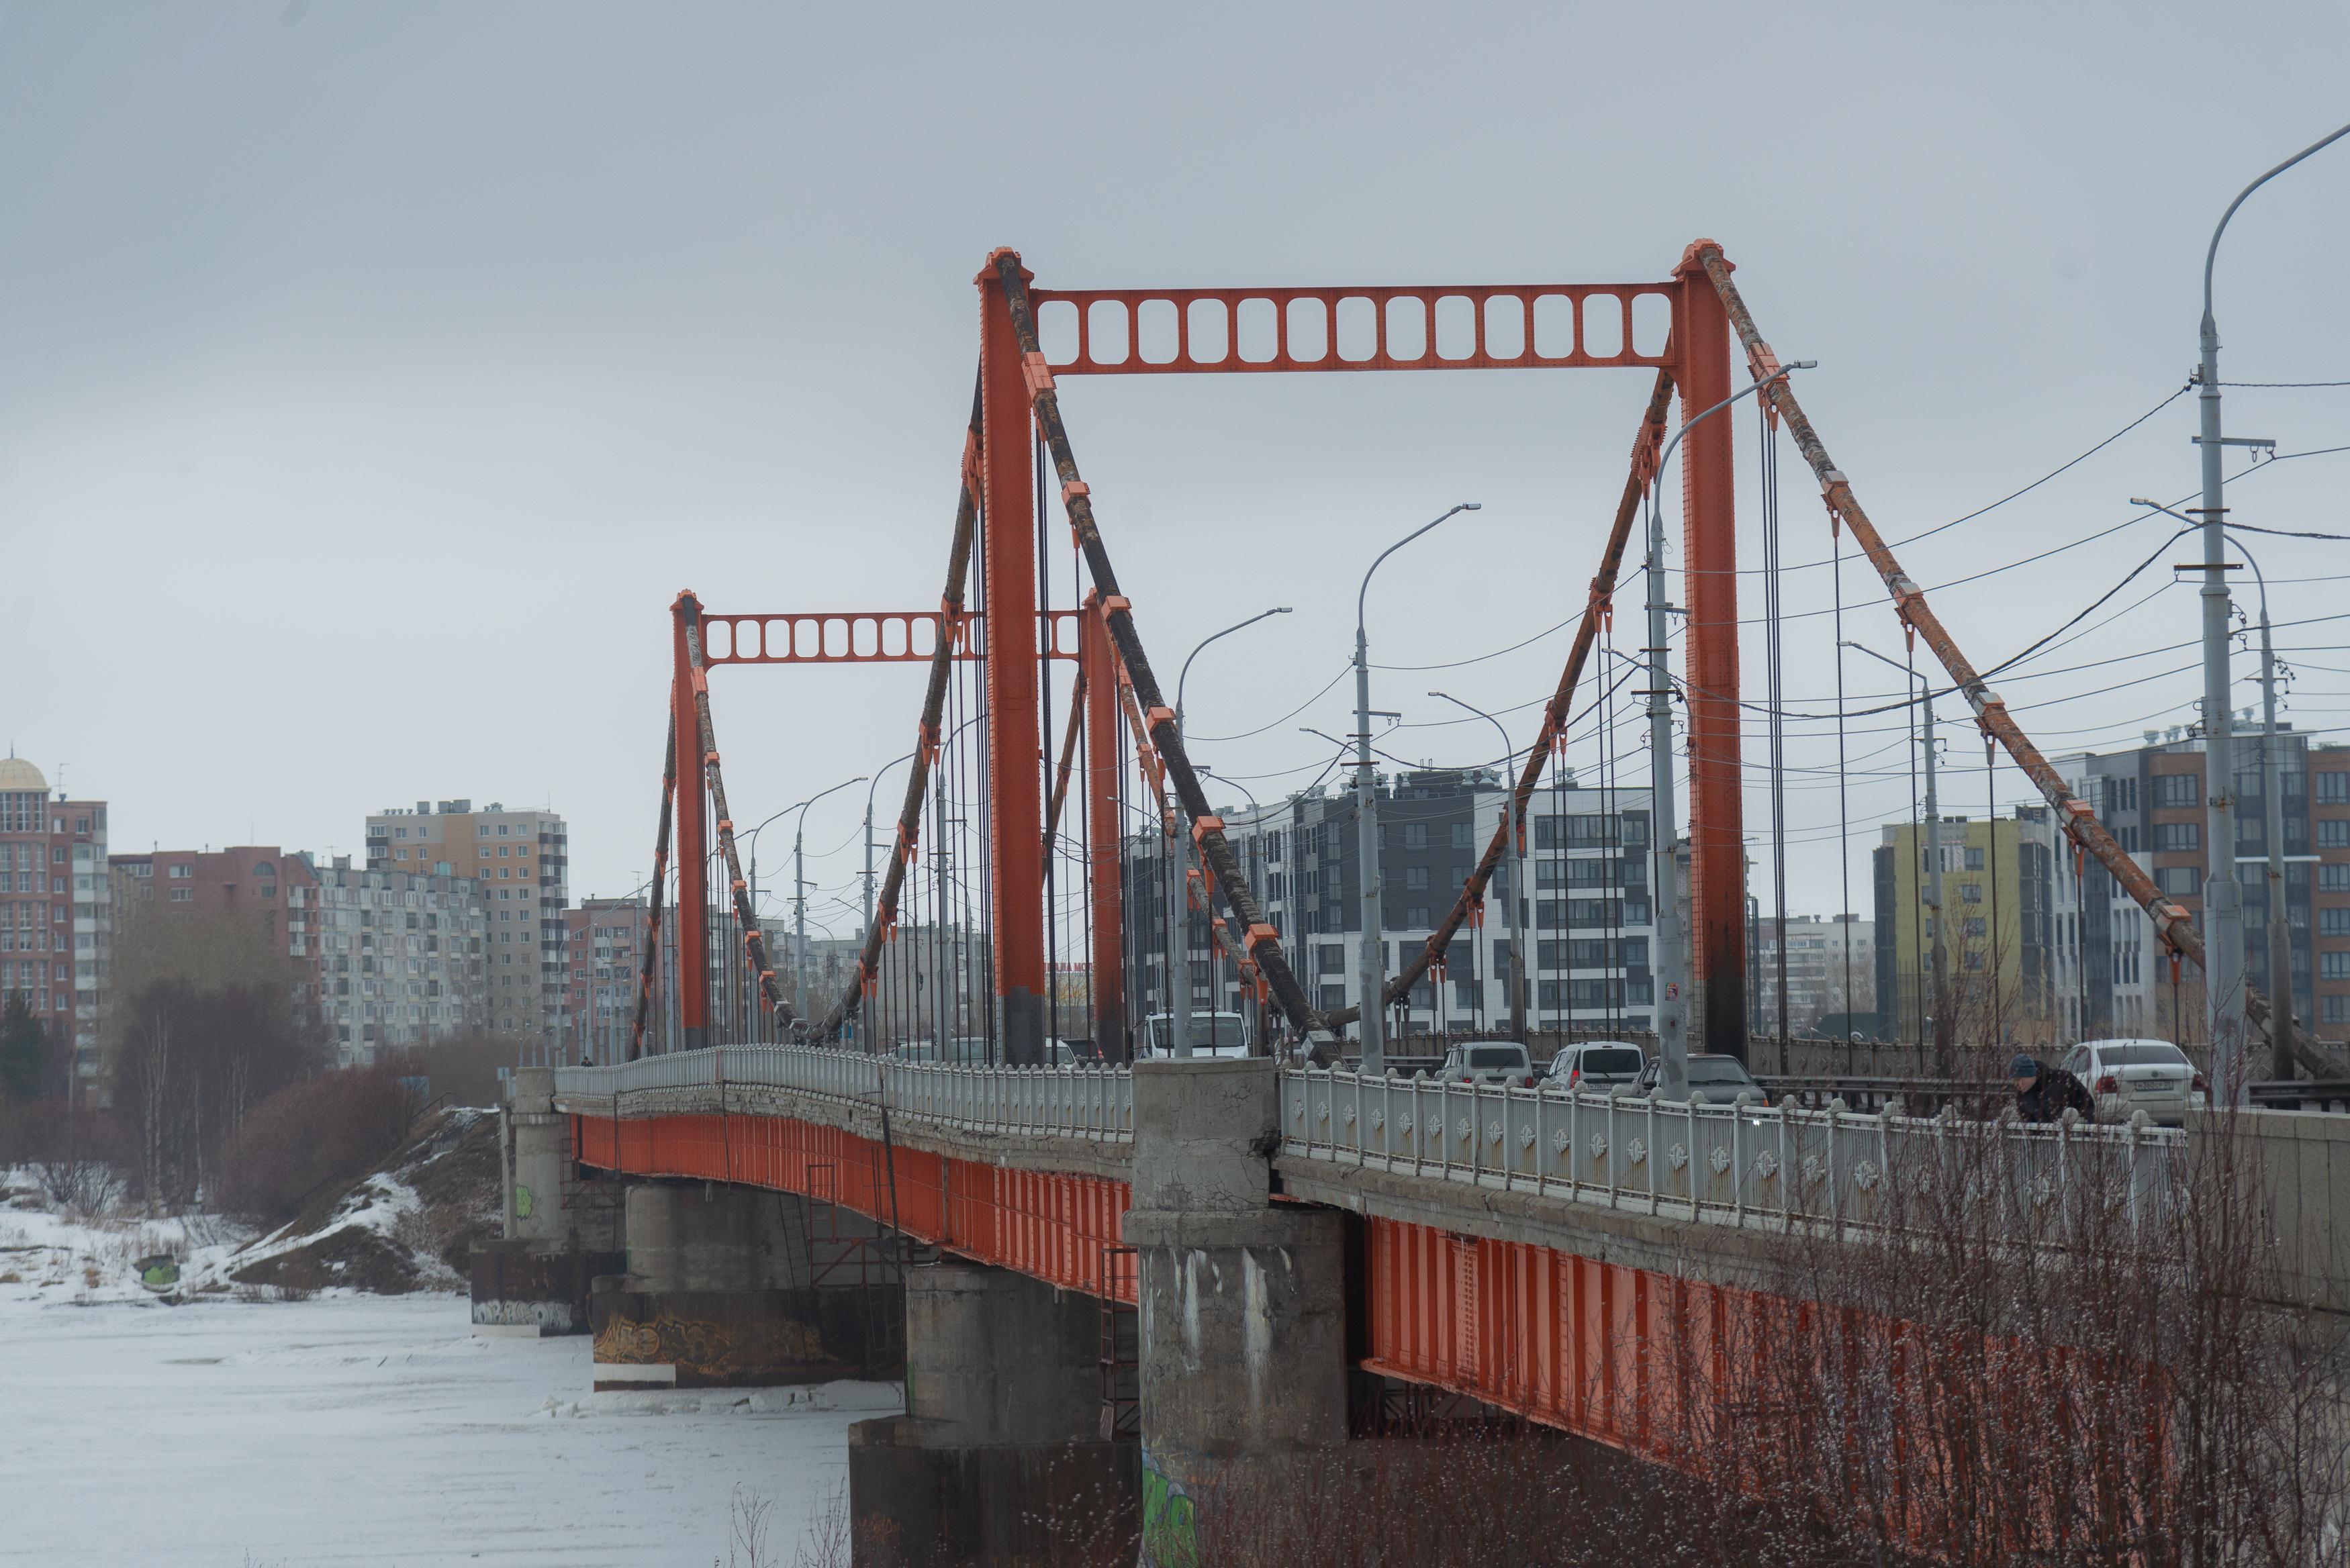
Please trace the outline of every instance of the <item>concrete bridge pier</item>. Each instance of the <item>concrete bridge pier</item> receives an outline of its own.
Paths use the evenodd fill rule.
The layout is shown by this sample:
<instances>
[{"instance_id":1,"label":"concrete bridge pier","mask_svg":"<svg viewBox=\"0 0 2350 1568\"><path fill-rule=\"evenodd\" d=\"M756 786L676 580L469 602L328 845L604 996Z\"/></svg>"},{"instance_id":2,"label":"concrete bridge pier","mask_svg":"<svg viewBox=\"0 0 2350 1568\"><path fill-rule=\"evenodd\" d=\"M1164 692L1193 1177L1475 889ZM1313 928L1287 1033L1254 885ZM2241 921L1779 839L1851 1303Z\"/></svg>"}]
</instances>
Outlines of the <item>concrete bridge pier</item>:
<instances>
[{"instance_id":1,"label":"concrete bridge pier","mask_svg":"<svg viewBox=\"0 0 2350 1568\"><path fill-rule=\"evenodd\" d=\"M595 1279L590 1306L598 1389L634 1386L748 1386L896 1375L899 1315L895 1261L868 1221L783 1193L713 1182L671 1179L633 1184L626 1196L626 1271Z\"/></svg>"},{"instance_id":2,"label":"concrete bridge pier","mask_svg":"<svg viewBox=\"0 0 2350 1568\"><path fill-rule=\"evenodd\" d=\"M1008 1270L951 1259L910 1269L906 1281L906 1415L864 1421L850 1429L848 1460L853 1563L860 1564L995 1564L1047 1560L1077 1561L1130 1537L1139 1505L1139 1473L1134 1442L1102 1439L1101 1304L1096 1300ZM1100 1532L1097 1542L1075 1539L1088 1529Z\"/></svg>"},{"instance_id":3,"label":"concrete bridge pier","mask_svg":"<svg viewBox=\"0 0 2350 1568\"><path fill-rule=\"evenodd\" d=\"M1271 1201L1269 1153L1279 1142L1276 1065L1268 1058L1139 1061L1134 1067L1134 1206L1125 1218L1125 1239L1138 1251L1145 1562L1189 1563L1199 1511L1221 1506L1249 1506L1252 1487L1271 1495L1292 1463L1325 1459L1348 1438L1345 1215Z\"/></svg>"},{"instance_id":4,"label":"concrete bridge pier","mask_svg":"<svg viewBox=\"0 0 2350 1568\"><path fill-rule=\"evenodd\" d=\"M474 1246L468 1262L473 1322L478 1333L572 1334L588 1332L591 1281L622 1267L621 1178L585 1173L571 1145L572 1121L554 1109L552 1070L522 1067L508 1079L500 1127L504 1234L500 1241Z\"/></svg>"}]
</instances>

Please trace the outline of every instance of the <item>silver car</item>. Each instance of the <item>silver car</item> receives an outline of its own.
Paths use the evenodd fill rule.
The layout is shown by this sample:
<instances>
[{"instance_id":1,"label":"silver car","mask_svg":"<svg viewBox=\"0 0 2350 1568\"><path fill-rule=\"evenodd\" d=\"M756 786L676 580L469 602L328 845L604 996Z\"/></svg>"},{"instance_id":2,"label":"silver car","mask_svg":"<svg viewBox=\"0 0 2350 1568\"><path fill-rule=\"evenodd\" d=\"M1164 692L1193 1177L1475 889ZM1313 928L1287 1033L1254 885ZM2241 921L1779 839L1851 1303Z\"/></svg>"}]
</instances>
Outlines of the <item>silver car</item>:
<instances>
[{"instance_id":1,"label":"silver car","mask_svg":"<svg viewBox=\"0 0 2350 1568\"><path fill-rule=\"evenodd\" d=\"M1450 1048L1436 1076L1449 1082L1500 1084L1513 1087L1531 1087L1537 1082L1526 1046L1516 1041L1487 1040L1459 1043Z\"/></svg>"},{"instance_id":2,"label":"silver car","mask_svg":"<svg viewBox=\"0 0 2350 1568\"><path fill-rule=\"evenodd\" d=\"M2060 1065L2081 1080L2094 1098L2099 1121L2125 1121L2140 1109L2158 1125L2183 1126L2189 1107L2205 1103L2209 1085L2181 1050L2170 1042L2140 1038L2121 1038L2085 1042L2065 1056Z\"/></svg>"},{"instance_id":3,"label":"silver car","mask_svg":"<svg viewBox=\"0 0 2350 1568\"><path fill-rule=\"evenodd\" d=\"M1552 1059L1547 1071L1548 1086L1565 1090L1586 1090L1603 1092L1611 1085L1636 1085L1646 1064L1646 1055L1638 1045L1623 1042L1585 1042L1562 1047Z\"/></svg>"}]
</instances>

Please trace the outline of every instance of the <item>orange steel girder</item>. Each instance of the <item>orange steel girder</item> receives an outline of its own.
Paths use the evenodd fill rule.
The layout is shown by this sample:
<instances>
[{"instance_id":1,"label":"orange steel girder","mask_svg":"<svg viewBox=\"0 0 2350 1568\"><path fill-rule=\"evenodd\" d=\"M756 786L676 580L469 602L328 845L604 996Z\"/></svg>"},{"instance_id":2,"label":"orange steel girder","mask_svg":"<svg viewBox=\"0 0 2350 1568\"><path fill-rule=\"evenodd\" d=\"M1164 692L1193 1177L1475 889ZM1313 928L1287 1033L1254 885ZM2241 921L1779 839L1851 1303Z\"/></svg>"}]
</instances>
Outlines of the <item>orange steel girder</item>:
<instances>
[{"instance_id":1,"label":"orange steel girder","mask_svg":"<svg viewBox=\"0 0 2350 1568\"><path fill-rule=\"evenodd\" d=\"M1107 624L1097 612L1098 596L1088 594L1081 621L1078 667L1084 686L1086 750L1083 787L1087 793L1088 896L1093 914L1090 975L1097 1048L1112 1060L1126 1059L1122 864L1118 784L1122 766L1118 730L1120 677Z\"/></svg>"},{"instance_id":2,"label":"orange steel girder","mask_svg":"<svg viewBox=\"0 0 2350 1568\"><path fill-rule=\"evenodd\" d=\"M675 911L681 1047L691 1050L711 1044L709 1025L711 969L709 945L708 851L705 815L708 761L702 743L698 711L692 698L698 672L693 668L690 640L702 613L697 596L686 589L672 602L674 676L671 691L672 722L676 760L675 821L679 891Z\"/></svg>"},{"instance_id":3,"label":"orange steel girder","mask_svg":"<svg viewBox=\"0 0 2350 1568\"><path fill-rule=\"evenodd\" d=\"M1007 645L993 649L985 663L988 823L994 996L1007 1064L1041 1064L1051 993L1044 937L1044 745L1037 650ZM980 556L983 573L983 614L993 628L1034 626L1040 607L1034 507L1035 468L1029 382L1003 290L992 260L976 279L981 296Z\"/></svg>"}]
</instances>

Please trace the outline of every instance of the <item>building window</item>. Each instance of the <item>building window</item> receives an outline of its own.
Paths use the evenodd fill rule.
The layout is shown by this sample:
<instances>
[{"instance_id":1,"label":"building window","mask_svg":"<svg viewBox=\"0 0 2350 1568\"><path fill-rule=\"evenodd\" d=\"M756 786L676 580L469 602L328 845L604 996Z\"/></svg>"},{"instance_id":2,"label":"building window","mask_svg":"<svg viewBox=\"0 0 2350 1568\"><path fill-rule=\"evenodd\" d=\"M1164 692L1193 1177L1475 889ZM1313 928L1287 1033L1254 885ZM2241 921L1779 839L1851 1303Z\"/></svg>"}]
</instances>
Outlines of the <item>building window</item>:
<instances>
[{"instance_id":1,"label":"building window","mask_svg":"<svg viewBox=\"0 0 2350 1568\"><path fill-rule=\"evenodd\" d=\"M1423 822L1414 822L1402 824L1402 846L1407 849L1426 849L1429 844L1428 825Z\"/></svg>"},{"instance_id":2,"label":"building window","mask_svg":"<svg viewBox=\"0 0 2350 1568\"><path fill-rule=\"evenodd\" d=\"M2190 807L2200 804L2199 775L2193 774L2156 774L2151 781L2151 797L2154 807Z\"/></svg>"},{"instance_id":3,"label":"building window","mask_svg":"<svg viewBox=\"0 0 2350 1568\"><path fill-rule=\"evenodd\" d=\"M2315 825L2317 831L2317 844L2322 848L2350 848L2350 819L2320 820Z\"/></svg>"},{"instance_id":4,"label":"building window","mask_svg":"<svg viewBox=\"0 0 2350 1568\"><path fill-rule=\"evenodd\" d=\"M2319 911L2321 934L2330 936L2350 936L2350 908L2329 908Z\"/></svg>"},{"instance_id":5,"label":"building window","mask_svg":"<svg viewBox=\"0 0 2350 1568\"><path fill-rule=\"evenodd\" d=\"M2159 891L2173 897L2191 897L2199 894L2201 874L2192 867L2158 868L2153 875ZM2345 871L2350 871L2350 867L2345 867Z\"/></svg>"},{"instance_id":6,"label":"building window","mask_svg":"<svg viewBox=\"0 0 2350 1568\"><path fill-rule=\"evenodd\" d=\"M1426 890L1430 885L1429 868L1423 866L1406 867L1405 873L1405 886L1408 890Z\"/></svg>"},{"instance_id":7,"label":"building window","mask_svg":"<svg viewBox=\"0 0 2350 1568\"><path fill-rule=\"evenodd\" d=\"M1462 849L1473 847L1473 829L1471 824L1463 822L1451 825L1451 841L1452 848Z\"/></svg>"},{"instance_id":8,"label":"building window","mask_svg":"<svg viewBox=\"0 0 2350 1568\"><path fill-rule=\"evenodd\" d=\"M2321 1022L2331 1024L2350 1023L2350 996L2330 994L2320 998Z\"/></svg>"},{"instance_id":9,"label":"building window","mask_svg":"<svg viewBox=\"0 0 2350 1568\"><path fill-rule=\"evenodd\" d=\"M2331 980L2350 979L2350 951L2333 951L2318 954L2321 978Z\"/></svg>"},{"instance_id":10,"label":"building window","mask_svg":"<svg viewBox=\"0 0 2350 1568\"><path fill-rule=\"evenodd\" d=\"M1962 903L1970 905L1979 904L1982 901L1982 888L1980 883L1968 883L1961 886L1960 891Z\"/></svg>"},{"instance_id":11,"label":"building window","mask_svg":"<svg viewBox=\"0 0 2350 1568\"><path fill-rule=\"evenodd\" d=\"M2315 799L2322 804L2344 805L2350 804L2350 772L2335 771L2322 771L2315 774L2316 790Z\"/></svg>"},{"instance_id":12,"label":"building window","mask_svg":"<svg viewBox=\"0 0 2350 1568\"><path fill-rule=\"evenodd\" d=\"M1406 908L1404 926L1408 929L1431 929L1429 908L1414 906Z\"/></svg>"},{"instance_id":13,"label":"building window","mask_svg":"<svg viewBox=\"0 0 2350 1568\"><path fill-rule=\"evenodd\" d=\"M1986 851L1981 848L1969 847L1964 850L1963 869L1970 871L1982 871L1986 866Z\"/></svg>"},{"instance_id":14,"label":"building window","mask_svg":"<svg viewBox=\"0 0 2350 1568\"><path fill-rule=\"evenodd\" d=\"M1963 937L1972 939L1981 939L1987 936L1987 921L1981 918L1970 918L1964 920L1962 930Z\"/></svg>"},{"instance_id":15,"label":"building window","mask_svg":"<svg viewBox=\"0 0 2350 1568\"><path fill-rule=\"evenodd\" d=\"M2200 848L2201 824L2193 822L2156 824L2154 827L2154 847L2157 851L2192 852ZM2345 823L2344 826L2350 827L2350 823ZM2345 838L2345 843L2350 843L2350 838Z\"/></svg>"}]
</instances>

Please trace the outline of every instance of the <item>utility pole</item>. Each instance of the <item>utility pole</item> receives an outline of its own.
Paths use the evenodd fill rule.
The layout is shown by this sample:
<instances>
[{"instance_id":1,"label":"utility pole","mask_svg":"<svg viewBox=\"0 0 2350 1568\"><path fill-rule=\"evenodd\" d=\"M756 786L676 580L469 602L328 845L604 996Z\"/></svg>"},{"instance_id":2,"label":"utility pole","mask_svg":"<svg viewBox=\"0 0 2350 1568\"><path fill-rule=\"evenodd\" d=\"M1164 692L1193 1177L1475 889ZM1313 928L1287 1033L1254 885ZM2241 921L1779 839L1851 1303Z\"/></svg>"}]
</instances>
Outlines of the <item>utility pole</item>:
<instances>
[{"instance_id":1,"label":"utility pole","mask_svg":"<svg viewBox=\"0 0 2350 1568\"><path fill-rule=\"evenodd\" d=\"M1930 682L1921 682L1922 691L1928 884L1926 904L1930 913L1932 937L1930 963L1933 1003L1933 1035L1938 1072L1946 1079L1954 1075L1954 1023L1950 1004L1946 924L1944 917L1934 710Z\"/></svg>"},{"instance_id":2,"label":"utility pole","mask_svg":"<svg viewBox=\"0 0 2350 1568\"><path fill-rule=\"evenodd\" d=\"M2212 1105L2243 1106L2247 1101L2245 961L2240 885L2235 875L2235 808L2230 661L2230 597L2225 576L2225 519L2220 345L2212 303L2217 247L2233 213L2260 185L2349 133L2347 124L2260 176L2236 196L2216 226L2207 250L2199 340L2199 453L2202 504L2199 509L2204 550L2202 655L2208 834L2207 877L2204 888L2205 986L2211 1054ZM2290 1033L2272 1021L2272 1033L2290 1041Z\"/></svg>"}]
</instances>

